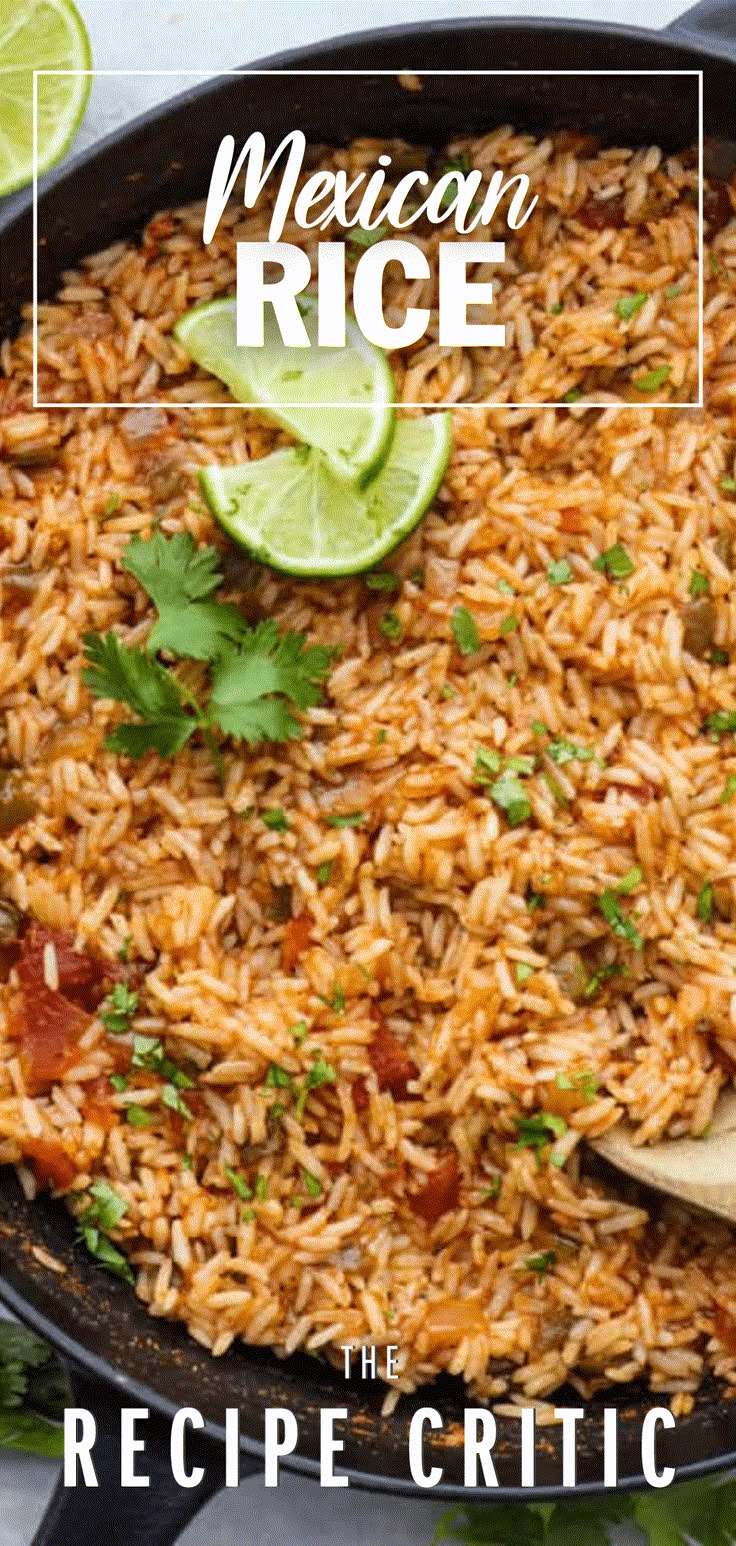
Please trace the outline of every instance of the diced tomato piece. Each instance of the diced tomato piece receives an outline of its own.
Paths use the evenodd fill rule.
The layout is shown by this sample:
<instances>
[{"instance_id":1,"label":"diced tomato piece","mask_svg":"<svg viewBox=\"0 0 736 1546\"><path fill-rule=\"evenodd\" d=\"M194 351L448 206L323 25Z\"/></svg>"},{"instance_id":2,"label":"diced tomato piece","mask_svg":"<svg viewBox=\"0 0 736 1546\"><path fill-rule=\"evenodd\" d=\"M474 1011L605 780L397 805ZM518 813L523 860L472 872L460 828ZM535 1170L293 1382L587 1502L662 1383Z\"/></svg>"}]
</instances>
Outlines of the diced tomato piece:
<instances>
[{"instance_id":1,"label":"diced tomato piece","mask_svg":"<svg viewBox=\"0 0 736 1546\"><path fill-rule=\"evenodd\" d=\"M721 232L733 217L734 211L730 196L728 183L717 177L706 181L703 191L703 215L704 223L709 229L709 235L713 237Z\"/></svg>"},{"instance_id":2,"label":"diced tomato piece","mask_svg":"<svg viewBox=\"0 0 736 1546\"><path fill-rule=\"evenodd\" d=\"M621 229L626 223L625 204L624 196L615 195L604 200L591 197L577 212L577 218L586 228L599 231L609 228Z\"/></svg>"},{"instance_id":3,"label":"diced tomato piece","mask_svg":"<svg viewBox=\"0 0 736 1546\"><path fill-rule=\"evenodd\" d=\"M18 975L22 988L29 993L39 988L56 991L48 988L46 966L46 946L53 946L58 980L58 993L92 1013L106 994L105 982L106 968L85 952L74 949L74 937L70 932L50 929L34 923L25 935L18 965Z\"/></svg>"},{"instance_id":4,"label":"diced tomato piece","mask_svg":"<svg viewBox=\"0 0 736 1546\"><path fill-rule=\"evenodd\" d=\"M386 1025L382 1017L374 1015L377 1020L377 1028L368 1048L369 1060L376 1074L380 1091L389 1090L395 1099L402 1100L407 1099L407 1084L417 1078L419 1073L417 1066L409 1056L402 1044Z\"/></svg>"},{"instance_id":5,"label":"diced tomato piece","mask_svg":"<svg viewBox=\"0 0 736 1546\"><path fill-rule=\"evenodd\" d=\"M457 1206L459 1196L460 1172L457 1156L454 1149L443 1158L427 1179L426 1183L418 1194L409 1199L412 1210L431 1227L446 1213Z\"/></svg>"},{"instance_id":6,"label":"diced tomato piece","mask_svg":"<svg viewBox=\"0 0 736 1546\"><path fill-rule=\"evenodd\" d=\"M68 1189L72 1184L77 1173L75 1166L60 1143L50 1139L27 1137L23 1142L23 1154L31 1159L38 1184L42 1186L51 1186L60 1190Z\"/></svg>"},{"instance_id":7,"label":"diced tomato piece","mask_svg":"<svg viewBox=\"0 0 736 1546\"><path fill-rule=\"evenodd\" d=\"M361 1076L353 1080L352 1089L352 1099L356 1112L362 1112L368 1108L370 1101L366 1079Z\"/></svg>"},{"instance_id":8,"label":"diced tomato piece","mask_svg":"<svg viewBox=\"0 0 736 1546\"><path fill-rule=\"evenodd\" d=\"M314 926L314 919L310 912L306 911L291 920L286 924L282 946L282 959L283 967L286 972L293 971L303 953L311 941L311 933Z\"/></svg>"},{"instance_id":9,"label":"diced tomato piece","mask_svg":"<svg viewBox=\"0 0 736 1546\"><path fill-rule=\"evenodd\" d=\"M118 1120L117 1112L111 1103L112 1089L109 1077L100 1077L86 1084L85 1089L84 1115L85 1119L97 1125L107 1132L115 1126ZM129 1061L129 1048L125 1048L128 1055Z\"/></svg>"},{"instance_id":10,"label":"diced tomato piece","mask_svg":"<svg viewBox=\"0 0 736 1546\"><path fill-rule=\"evenodd\" d=\"M89 1015L60 993L40 986L20 994L11 1006L10 1017L11 1030L20 1044L20 1054L29 1093L37 1095L48 1090L76 1060L79 1040L89 1023Z\"/></svg>"}]
</instances>

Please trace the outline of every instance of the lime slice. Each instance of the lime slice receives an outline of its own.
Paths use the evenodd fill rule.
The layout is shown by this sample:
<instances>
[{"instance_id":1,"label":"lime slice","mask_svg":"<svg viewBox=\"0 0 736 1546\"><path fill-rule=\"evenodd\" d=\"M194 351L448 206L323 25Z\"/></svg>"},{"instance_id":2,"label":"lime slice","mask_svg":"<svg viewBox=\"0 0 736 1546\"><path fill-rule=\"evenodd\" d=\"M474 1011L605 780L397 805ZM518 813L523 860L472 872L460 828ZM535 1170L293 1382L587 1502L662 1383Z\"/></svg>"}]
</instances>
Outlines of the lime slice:
<instances>
[{"instance_id":1,"label":"lime slice","mask_svg":"<svg viewBox=\"0 0 736 1546\"><path fill-rule=\"evenodd\" d=\"M263 347L248 348L236 345L236 301L232 296L200 305L181 318L173 332L196 362L224 382L238 402L261 406L300 440L324 452L336 477L362 483L377 469L387 453L395 423L393 375L383 352L365 339L352 318L347 318L345 347L320 346L316 344L318 309L314 297L301 297L299 303L311 347L297 348L284 346L271 305L266 310Z\"/></svg>"},{"instance_id":2,"label":"lime slice","mask_svg":"<svg viewBox=\"0 0 736 1546\"><path fill-rule=\"evenodd\" d=\"M442 413L418 419L398 420L389 456L371 482L362 488L335 477L322 454L305 446L278 451L244 465L208 467L200 470L200 482L211 511L230 536L261 562L295 576L324 578L351 575L373 567L412 531L431 503L442 481L451 449L451 414Z\"/></svg>"},{"instance_id":3,"label":"lime slice","mask_svg":"<svg viewBox=\"0 0 736 1546\"><path fill-rule=\"evenodd\" d=\"M72 0L0 0L0 195L4 195L30 182L33 172L33 70L89 71L92 63L88 33ZM38 171L40 176L61 158L72 141L84 113L91 82L90 74L38 76Z\"/></svg>"}]
</instances>

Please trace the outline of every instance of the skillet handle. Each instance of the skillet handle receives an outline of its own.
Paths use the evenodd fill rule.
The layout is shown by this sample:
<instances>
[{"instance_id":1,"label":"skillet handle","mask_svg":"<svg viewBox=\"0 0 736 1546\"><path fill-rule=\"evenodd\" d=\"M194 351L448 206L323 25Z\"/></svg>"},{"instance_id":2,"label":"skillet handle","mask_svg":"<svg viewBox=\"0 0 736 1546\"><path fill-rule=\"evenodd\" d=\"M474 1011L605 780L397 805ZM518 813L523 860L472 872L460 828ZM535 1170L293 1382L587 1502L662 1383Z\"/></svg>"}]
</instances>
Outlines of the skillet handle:
<instances>
[{"instance_id":1,"label":"skillet handle","mask_svg":"<svg viewBox=\"0 0 736 1546\"><path fill-rule=\"evenodd\" d=\"M724 52L736 57L736 6L732 0L699 0L684 13L674 20L666 30L698 46L721 45Z\"/></svg>"},{"instance_id":2,"label":"skillet handle","mask_svg":"<svg viewBox=\"0 0 736 1546\"><path fill-rule=\"evenodd\" d=\"M205 1477L197 1488L183 1488L173 1479L170 1466L170 1422L151 1408L147 1422L140 1425L139 1434L146 1439L146 1450L136 1457L137 1470L151 1478L148 1488L122 1488L120 1484L120 1408L131 1403L131 1397L77 1369L71 1371L75 1403L93 1412L98 1430L92 1454L99 1485L89 1489L80 1483L73 1489L65 1487L61 1476L31 1546L173 1546L183 1529L223 1484L224 1449L216 1441L190 1430L187 1446L187 1465L204 1467ZM241 1456L244 1471L249 1459Z\"/></svg>"}]
</instances>

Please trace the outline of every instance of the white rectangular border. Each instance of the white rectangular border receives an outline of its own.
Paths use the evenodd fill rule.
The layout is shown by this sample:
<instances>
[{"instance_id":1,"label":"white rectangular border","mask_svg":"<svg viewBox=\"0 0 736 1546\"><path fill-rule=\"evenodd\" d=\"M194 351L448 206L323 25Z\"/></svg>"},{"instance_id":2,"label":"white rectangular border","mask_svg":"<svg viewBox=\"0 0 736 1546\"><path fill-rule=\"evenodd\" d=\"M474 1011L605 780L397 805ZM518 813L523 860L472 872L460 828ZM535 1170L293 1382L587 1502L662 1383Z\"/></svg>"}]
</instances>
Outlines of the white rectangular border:
<instances>
[{"instance_id":1,"label":"white rectangular border","mask_svg":"<svg viewBox=\"0 0 736 1546\"><path fill-rule=\"evenodd\" d=\"M523 403L504 401L416 403L400 402L397 407L425 410L494 409L522 410L566 407L580 409L701 409L704 405L704 238L703 223L704 107L703 70L505 70L424 70L416 73L422 76L503 76L520 74L534 76L648 77L653 76L696 77L698 83L698 401L683 403L605 403L582 399L570 405L560 401ZM32 259L33 281L32 308L32 406L39 409L116 408L128 409L137 405L170 409L247 408L255 405L245 403L199 402L193 403L135 398L124 403L91 401L79 402L39 402L38 394L38 79L43 76L81 75L94 77L184 77L215 80L225 76L264 77L288 75L298 76L331 77L387 75L396 78L402 71L394 70L197 70L41 70L33 69L33 100ZM316 408L347 408L355 405L330 402L309 404Z\"/></svg>"}]
</instances>

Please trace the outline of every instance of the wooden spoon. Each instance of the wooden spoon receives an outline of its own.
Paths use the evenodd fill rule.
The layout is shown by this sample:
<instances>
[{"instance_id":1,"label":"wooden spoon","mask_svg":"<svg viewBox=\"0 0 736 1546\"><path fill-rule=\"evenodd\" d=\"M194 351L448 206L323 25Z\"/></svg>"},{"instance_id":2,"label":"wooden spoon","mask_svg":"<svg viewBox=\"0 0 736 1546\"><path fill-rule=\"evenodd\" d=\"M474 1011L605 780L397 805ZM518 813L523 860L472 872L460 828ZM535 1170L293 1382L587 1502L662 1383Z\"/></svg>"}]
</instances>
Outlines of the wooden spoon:
<instances>
[{"instance_id":1,"label":"wooden spoon","mask_svg":"<svg viewBox=\"0 0 736 1546\"><path fill-rule=\"evenodd\" d=\"M590 1145L611 1164L636 1180L736 1224L736 1089L729 1089L720 1096L706 1136L698 1139L689 1137L664 1141L652 1146L637 1144L632 1139L633 1130L629 1124L622 1122Z\"/></svg>"}]
</instances>

